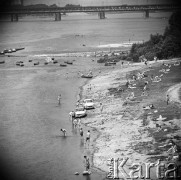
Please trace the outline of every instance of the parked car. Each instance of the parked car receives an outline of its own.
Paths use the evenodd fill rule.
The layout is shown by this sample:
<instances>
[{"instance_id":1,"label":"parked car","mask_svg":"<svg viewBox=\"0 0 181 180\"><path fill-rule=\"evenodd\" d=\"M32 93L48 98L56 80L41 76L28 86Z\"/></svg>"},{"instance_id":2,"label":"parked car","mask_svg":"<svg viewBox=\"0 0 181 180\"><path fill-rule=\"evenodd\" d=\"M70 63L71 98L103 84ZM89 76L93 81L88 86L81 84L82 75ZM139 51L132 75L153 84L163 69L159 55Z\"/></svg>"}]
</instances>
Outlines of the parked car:
<instances>
[{"instance_id":1,"label":"parked car","mask_svg":"<svg viewBox=\"0 0 181 180\"><path fill-rule=\"evenodd\" d=\"M94 104L92 99L86 99L83 101L83 105L85 109L94 109L94 107L95 109Z\"/></svg>"},{"instance_id":2,"label":"parked car","mask_svg":"<svg viewBox=\"0 0 181 180\"><path fill-rule=\"evenodd\" d=\"M75 113L75 118L85 117L87 115L86 110L83 105L82 107L81 105L81 107L76 108Z\"/></svg>"}]
</instances>

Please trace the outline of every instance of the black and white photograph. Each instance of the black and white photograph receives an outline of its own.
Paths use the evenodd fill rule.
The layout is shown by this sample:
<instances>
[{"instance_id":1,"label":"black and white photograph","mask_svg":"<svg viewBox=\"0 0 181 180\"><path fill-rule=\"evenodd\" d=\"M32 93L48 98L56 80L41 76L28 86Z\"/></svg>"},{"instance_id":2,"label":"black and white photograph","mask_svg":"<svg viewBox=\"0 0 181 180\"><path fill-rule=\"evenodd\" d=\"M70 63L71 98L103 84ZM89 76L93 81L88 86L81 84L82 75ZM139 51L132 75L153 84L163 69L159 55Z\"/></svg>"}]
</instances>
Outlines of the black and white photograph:
<instances>
[{"instance_id":1,"label":"black and white photograph","mask_svg":"<svg viewBox=\"0 0 181 180\"><path fill-rule=\"evenodd\" d=\"M181 180L181 7L178 0L0 0L0 7L0 180L109 180L113 179L128 180Z\"/></svg>"}]
</instances>

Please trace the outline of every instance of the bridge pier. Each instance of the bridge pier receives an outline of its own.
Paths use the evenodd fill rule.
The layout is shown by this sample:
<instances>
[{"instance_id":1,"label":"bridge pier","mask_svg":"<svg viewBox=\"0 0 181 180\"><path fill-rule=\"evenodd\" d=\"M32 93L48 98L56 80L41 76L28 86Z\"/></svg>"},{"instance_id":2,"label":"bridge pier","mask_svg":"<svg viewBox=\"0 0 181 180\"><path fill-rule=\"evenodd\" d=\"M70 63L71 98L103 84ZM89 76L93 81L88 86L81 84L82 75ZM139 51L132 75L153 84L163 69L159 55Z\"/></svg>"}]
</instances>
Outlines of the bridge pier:
<instances>
[{"instance_id":1,"label":"bridge pier","mask_svg":"<svg viewBox=\"0 0 181 180\"><path fill-rule=\"evenodd\" d=\"M61 21L61 13L55 13L55 21Z\"/></svg>"},{"instance_id":2,"label":"bridge pier","mask_svg":"<svg viewBox=\"0 0 181 180\"><path fill-rule=\"evenodd\" d=\"M103 11L99 12L98 11L98 15L100 19L105 19L105 12Z\"/></svg>"},{"instance_id":3,"label":"bridge pier","mask_svg":"<svg viewBox=\"0 0 181 180\"><path fill-rule=\"evenodd\" d=\"M143 15L145 19L146 18L149 18L149 10L145 10Z\"/></svg>"},{"instance_id":4,"label":"bridge pier","mask_svg":"<svg viewBox=\"0 0 181 180\"><path fill-rule=\"evenodd\" d=\"M19 20L18 14L11 14L11 22L17 21L16 22Z\"/></svg>"}]
</instances>

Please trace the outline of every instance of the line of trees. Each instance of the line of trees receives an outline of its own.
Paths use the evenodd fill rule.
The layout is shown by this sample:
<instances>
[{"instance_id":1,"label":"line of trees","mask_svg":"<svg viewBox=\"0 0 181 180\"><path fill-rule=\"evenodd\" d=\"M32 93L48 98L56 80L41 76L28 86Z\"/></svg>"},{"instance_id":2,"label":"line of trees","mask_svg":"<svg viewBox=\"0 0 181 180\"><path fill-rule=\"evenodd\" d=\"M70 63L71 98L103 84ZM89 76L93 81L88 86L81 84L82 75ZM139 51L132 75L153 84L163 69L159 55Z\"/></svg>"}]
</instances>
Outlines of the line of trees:
<instances>
[{"instance_id":1,"label":"line of trees","mask_svg":"<svg viewBox=\"0 0 181 180\"><path fill-rule=\"evenodd\" d=\"M166 28L163 35L158 34L154 35L151 34L150 36L150 40L147 41L141 44L133 44L132 46L129 54L127 60L132 60L135 62L136 62L140 61L140 57L143 56L147 59L149 60L153 60L155 56L159 59L167 59L177 57L181 57L181 11L176 11L178 12L174 12L169 19L169 26L167 27Z\"/></svg>"}]
</instances>

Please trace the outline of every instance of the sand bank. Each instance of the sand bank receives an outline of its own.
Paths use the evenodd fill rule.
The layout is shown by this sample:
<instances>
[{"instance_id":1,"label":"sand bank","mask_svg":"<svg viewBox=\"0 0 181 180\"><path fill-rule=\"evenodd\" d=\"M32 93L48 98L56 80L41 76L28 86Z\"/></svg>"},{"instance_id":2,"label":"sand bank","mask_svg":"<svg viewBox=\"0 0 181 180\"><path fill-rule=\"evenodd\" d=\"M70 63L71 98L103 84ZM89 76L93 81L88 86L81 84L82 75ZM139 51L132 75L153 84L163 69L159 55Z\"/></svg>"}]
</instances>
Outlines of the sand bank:
<instances>
[{"instance_id":1,"label":"sand bank","mask_svg":"<svg viewBox=\"0 0 181 180\"><path fill-rule=\"evenodd\" d=\"M168 93L170 97L170 100L176 102L181 103L180 97L179 96L179 92L181 88L181 83L180 83L178 84L177 84L169 88Z\"/></svg>"},{"instance_id":2,"label":"sand bank","mask_svg":"<svg viewBox=\"0 0 181 180\"><path fill-rule=\"evenodd\" d=\"M172 82L168 79L169 75L172 76L172 74L165 74L162 82L158 84L154 83L149 85L149 95L145 97L141 97L139 90L134 92L137 97L135 101L126 102L126 97L132 90L127 90L123 93L117 93L119 87L123 87L131 73L139 71L142 72L144 71L149 73L158 74L160 69L162 68L162 62L151 62L152 66L150 69L142 63L133 64L129 66L121 67L113 71L104 73L91 80L88 84L83 87L83 98L92 98L95 102L95 110L88 112L88 117L84 119L83 123L89 127L96 129L100 133L99 137L95 140L94 147L94 153L93 162L94 166L106 172L108 172L107 160L111 158L124 158L129 157L129 162L124 169L129 170L131 164L135 162L151 162L157 155L158 159L161 155L167 157L166 151L168 148L159 150L161 149L157 148L167 142L164 142L169 139L168 137L172 136L172 138L176 135L181 135L179 121L180 117L180 113L173 122L173 117L167 122L163 123L164 127L160 131L156 126L156 122L153 120L158 117L160 113L166 116L167 115L167 110L173 108L175 111L171 113L169 111L169 115L174 115L177 109L173 104L166 106L165 97L166 93ZM157 113L150 112L151 116L148 115L148 112L145 113L143 106L153 102L157 109ZM157 140L162 137L165 140L159 142L159 146ZM114 93L109 93L114 89ZM172 120L172 125L167 125L171 122ZM158 87L163 85L165 88ZM177 127L177 131L173 129ZM166 62L170 64L170 61ZM158 131L161 134L157 134ZM177 142L179 145L180 141ZM144 79L145 81L149 79Z\"/></svg>"}]
</instances>

